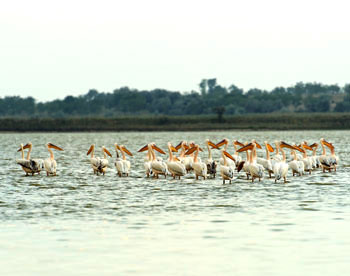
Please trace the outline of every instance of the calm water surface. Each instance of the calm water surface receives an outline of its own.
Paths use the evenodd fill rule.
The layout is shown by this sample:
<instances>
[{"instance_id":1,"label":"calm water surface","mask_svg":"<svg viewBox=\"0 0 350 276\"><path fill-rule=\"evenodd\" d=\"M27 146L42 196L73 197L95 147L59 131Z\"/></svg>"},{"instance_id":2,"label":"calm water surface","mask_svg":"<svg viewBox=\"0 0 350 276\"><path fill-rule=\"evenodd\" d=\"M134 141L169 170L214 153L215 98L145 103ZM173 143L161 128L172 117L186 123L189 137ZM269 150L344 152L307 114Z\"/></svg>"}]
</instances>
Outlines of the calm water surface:
<instances>
[{"instance_id":1,"label":"calm water surface","mask_svg":"<svg viewBox=\"0 0 350 276\"><path fill-rule=\"evenodd\" d=\"M219 275L235 273L241 275L335 275L345 275L350 269L349 257L350 247L350 184L349 131L324 131L282 132L263 132L103 133L28 133L22 134L4 133L0 134L0 243L0 269L1 275L175 275ZM288 184L276 183L266 177L262 182L251 183L246 181L242 174L231 184L222 185L221 179L195 180L192 174L180 181L169 179L145 179L143 168L143 154L135 152L147 142L154 141L165 150L168 140L177 144L181 139L193 140L204 146L204 139L209 138L216 142L225 137L245 141L255 138L259 141L282 139L288 142L299 142L305 139L311 143L316 142L322 137L333 142L341 160L337 173L324 173L317 171L312 174L293 178L289 173ZM48 177L44 174L27 177L15 161L21 156L16 151L20 143L33 142L32 158L45 158L49 155L44 145L48 141L64 148L65 152L54 152L58 164L58 177ZM112 165L115 157L113 146L115 142L126 145L134 154L132 161L132 172L130 178L118 178ZM111 152L110 169L105 176L94 176L86 153L91 143L96 143L97 155L101 156L100 147L104 144ZM219 151L214 154L219 159Z\"/></svg>"}]
</instances>

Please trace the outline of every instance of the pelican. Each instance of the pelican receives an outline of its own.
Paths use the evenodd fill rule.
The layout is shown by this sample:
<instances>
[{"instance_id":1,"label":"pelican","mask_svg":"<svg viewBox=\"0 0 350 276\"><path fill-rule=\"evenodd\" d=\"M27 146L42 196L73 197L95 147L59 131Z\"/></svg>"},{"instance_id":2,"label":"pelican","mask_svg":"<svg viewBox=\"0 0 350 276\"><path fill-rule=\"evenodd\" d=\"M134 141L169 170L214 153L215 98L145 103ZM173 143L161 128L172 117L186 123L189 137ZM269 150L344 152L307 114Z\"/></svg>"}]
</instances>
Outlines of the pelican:
<instances>
[{"instance_id":1,"label":"pelican","mask_svg":"<svg viewBox=\"0 0 350 276\"><path fill-rule=\"evenodd\" d=\"M178 157L179 160L183 163L185 163L185 154L186 150L190 147L187 146L187 142L186 141L182 141L174 148L178 151L180 149L181 149L180 153Z\"/></svg>"},{"instance_id":2,"label":"pelican","mask_svg":"<svg viewBox=\"0 0 350 276\"><path fill-rule=\"evenodd\" d=\"M309 147L305 141L301 143L301 148L303 149L302 153L303 153L302 161L304 162L304 171L310 172L308 173L311 174L312 170L312 158L308 156L305 149L311 150L311 151L313 150L310 146Z\"/></svg>"},{"instance_id":3,"label":"pelican","mask_svg":"<svg viewBox=\"0 0 350 276\"><path fill-rule=\"evenodd\" d=\"M221 165L220 168L220 173L223 180L223 184L225 184L225 180L228 180L230 184L233 179L234 175L234 173L233 169L229 166L227 164L227 158L230 158L231 160L235 160L234 159L229 153L224 150L222 150L222 157L224 161L224 165Z\"/></svg>"},{"instance_id":4,"label":"pelican","mask_svg":"<svg viewBox=\"0 0 350 276\"><path fill-rule=\"evenodd\" d=\"M191 156L186 156L185 153L188 149L194 145L192 142L189 147L187 141L182 141L174 148L178 151L181 147L181 150L179 158L181 162L185 165L186 171L188 173L193 170L193 166L192 168L193 162L193 154L189 155Z\"/></svg>"},{"instance_id":5,"label":"pelican","mask_svg":"<svg viewBox=\"0 0 350 276\"><path fill-rule=\"evenodd\" d=\"M152 143L148 145L148 150L150 150L152 157L151 167L155 177L159 179L159 175L164 175L166 179L166 176L168 172L168 168L166 162L165 162L162 160L158 160L155 154L154 150L157 150L159 153L164 154L166 153L154 144L156 143Z\"/></svg>"},{"instance_id":6,"label":"pelican","mask_svg":"<svg viewBox=\"0 0 350 276\"><path fill-rule=\"evenodd\" d=\"M276 162L275 166L273 170L274 170L275 180L275 184L279 179L283 178L284 179L284 183L286 183L287 179L286 179L289 167L288 163L286 163L286 156L284 151L283 148L288 148L293 150L296 149L296 148L282 141L280 141L279 144L279 148L282 154L282 160L278 162Z\"/></svg>"},{"instance_id":7,"label":"pelican","mask_svg":"<svg viewBox=\"0 0 350 276\"><path fill-rule=\"evenodd\" d=\"M323 171L324 173L326 169L327 170L330 172L333 168L336 172L336 166L338 162L338 158L339 157L335 156L334 150L334 146L330 143L328 142L323 138L321 138L320 143L321 141L322 150L322 154L319 158L319 160ZM325 146L327 146L331 151L331 155L327 155L326 152Z\"/></svg>"},{"instance_id":8,"label":"pelican","mask_svg":"<svg viewBox=\"0 0 350 276\"><path fill-rule=\"evenodd\" d=\"M26 172L26 176L28 176L30 174L34 175L36 173L40 174L40 172L43 168L44 170L44 161L41 159L31 159L30 157L32 149L32 143L27 143L24 147L22 143L21 146L21 147L17 152L21 151L22 153L22 159L20 159L16 160L16 163L20 165L21 165L22 169ZM26 149L29 148L26 159L24 159L24 149Z\"/></svg>"},{"instance_id":9,"label":"pelican","mask_svg":"<svg viewBox=\"0 0 350 276\"><path fill-rule=\"evenodd\" d=\"M276 153L274 157L273 158L274 163L276 161L281 161L282 159L282 155L279 153L280 149L280 143L279 141L275 141L276 151Z\"/></svg>"},{"instance_id":10,"label":"pelican","mask_svg":"<svg viewBox=\"0 0 350 276\"><path fill-rule=\"evenodd\" d=\"M213 176L213 178L215 178L216 172L217 162L212 159L212 157L211 148L215 148L218 149L218 147L212 142L208 139L206 139L206 143L208 151L208 159L206 160L207 170L208 174Z\"/></svg>"},{"instance_id":11,"label":"pelican","mask_svg":"<svg viewBox=\"0 0 350 276\"><path fill-rule=\"evenodd\" d=\"M169 158L167 165L168 169L172 175L174 180L175 179L177 175L180 180L180 177L185 175L186 173L186 169L184 164L180 162L180 161L177 157L173 156L173 151L177 152L176 148L173 147L170 142L168 142Z\"/></svg>"},{"instance_id":12,"label":"pelican","mask_svg":"<svg viewBox=\"0 0 350 276\"><path fill-rule=\"evenodd\" d=\"M148 150L148 152L147 156L149 156L149 158L144 164L145 170L146 168L146 173L147 177L148 177L153 174L153 177L158 178L159 178L159 175L164 175L166 179L166 175L168 172L167 164L161 159L163 158L157 158L154 151L155 150L162 154L165 154L165 152L157 146L156 146L154 142L151 143L147 144L140 149L139 148L138 152L142 152Z\"/></svg>"},{"instance_id":13,"label":"pelican","mask_svg":"<svg viewBox=\"0 0 350 276\"><path fill-rule=\"evenodd\" d=\"M269 174L269 178L271 178L271 173L273 173L273 169L270 157L270 152L274 152L274 150L272 146L266 141L264 141L265 146L266 150L266 159L264 158L257 158L257 163L261 165L267 170Z\"/></svg>"},{"instance_id":14,"label":"pelican","mask_svg":"<svg viewBox=\"0 0 350 276\"><path fill-rule=\"evenodd\" d=\"M296 173L297 174L300 176L303 175L304 171L304 162L297 159L297 156L294 149L291 150L291 151L293 158L293 160L288 163L289 167L293 170L292 171L294 177ZM295 146L294 146L296 150L298 150L300 149Z\"/></svg>"},{"instance_id":15,"label":"pelican","mask_svg":"<svg viewBox=\"0 0 350 276\"><path fill-rule=\"evenodd\" d=\"M56 176L56 172L57 164L54 158L54 155L52 150L50 149L55 149L61 151L63 151L63 149L51 143L47 143L46 146L50 154L50 157L44 160L44 167L46 171L47 175L47 176L52 175Z\"/></svg>"},{"instance_id":16,"label":"pelican","mask_svg":"<svg viewBox=\"0 0 350 276\"><path fill-rule=\"evenodd\" d=\"M129 155L129 156L133 156L131 152L123 145L117 145L122 155L122 161L124 170L123 172L127 177L129 174L131 165L130 161L126 159L126 157L125 153Z\"/></svg>"},{"instance_id":17,"label":"pelican","mask_svg":"<svg viewBox=\"0 0 350 276\"><path fill-rule=\"evenodd\" d=\"M120 158L119 154L119 150L122 151L117 143L114 144L116 153L116 159L114 163L115 167L120 178L121 177L126 174L126 168L124 167L124 163L122 158Z\"/></svg>"},{"instance_id":18,"label":"pelican","mask_svg":"<svg viewBox=\"0 0 350 276\"><path fill-rule=\"evenodd\" d=\"M102 173L104 176L108 166L107 154L108 155L111 157L112 157L111 153L103 146L102 147L102 151L104 155L104 158L95 157L94 154L95 145L93 144L92 144L89 149L87 153L87 155L91 154L90 162L94 172L94 174L97 174Z\"/></svg>"},{"instance_id":19,"label":"pelican","mask_svg":"<svg viewBox=\"0 0 350 276\"><path fill-rule=\"evenodd\" d=\"M313 149L312 160L313 168L318 168L320 167L319 156L316 155L316 151L318 147L318 144L317 143L313 143L313 144L309 146Z\"/></svg>"},{"instance_id":20,"label":"pelican","mask_svg":"<svg viewBox=\"0 0 350 276\"><path fill-rule=\"evenodd\" d=\"M250 156L248 153L249 163L249 165L248 166L250 174L252 177L252 182L254 182L255 178L259 178L259 182L263 177L264 173L264 168L262 165L258 164L256 160L257 159L256 150L257 144L254 139L252 142L241 148L237 151L240 152L250 150L251 150Z\"/></svg>"},{"instance_id":21,"label":"pelican","mask_svg":"<svg viewBox=\"0 0 350 276\"><path fill-rule=\"evenodd\" d=\"M216 144L216 147L219 148L224 145L225 145L224 150L226 153L227 151L227 149L229 144L229 140L226 138L223 139L223 140ZM227 159L227 166L233 167L232 168L233 170L236 166L236 160ZM220 165L224 165L224 160L221 156L220 161Z\"/></svg>"},{"instance_id":22,"label":"pelican","mask_svg":"<svg viewBox=\"0 0 350 276\"><path fill-rule=\"evenodd\" d=\"M151 164L153 159L152 156L152 154L150 150L148 150L148 144L138 150L138 152L147 151L146 157L144 159L144 165L145 171L147 178L148 178L153 175Z\"/></svg>"},{"instance_id":23,"label":"pelican","mask_svg":"<svg viewBox=\"0 0 350 276\"><path fill-rule=\"evenodd\" d=\"M246 160L241 161L237 167L237 171L240 172L243 168L243 170L246 174L247 178L247 180L249 180L250 172L249 168L250 162L250 152L249 154L248 150L244 150L246 153ZM248 145L248 144L249 143L245 142L242 147L242 148ZM237 149L237 153L242 152L240 148L238 151Z\"/></svg>"},{"instance_id":24,"label":"pelican","mask_svg":"<svg viewBox=\"0 0 350 276\"><path fill-rule=\"evenodd\" d=\"M242 158L237 151L237 146L243 147L245 145L236 140L235 141L234 139L233 144L235 151L234 155L233 153L234 159L236 160L235 164L236 162L236 166L237 168L239 164L242 160Z\"/></svg>"},{"instance_id":25,"label":"pelican","mask_svg":"<svg viewBox=\"0 0 350 276\"><path fill-rule=\"evenodd\" d=\"M197 180L201 177L204 179L206 179L207 175L207 168L206 164L198 160L198 154L200 150L200 148L198 144L196 144L186 152L185 155L188 155L194 153L194 158L192 166Z\"/></svg>"}]
</instances>

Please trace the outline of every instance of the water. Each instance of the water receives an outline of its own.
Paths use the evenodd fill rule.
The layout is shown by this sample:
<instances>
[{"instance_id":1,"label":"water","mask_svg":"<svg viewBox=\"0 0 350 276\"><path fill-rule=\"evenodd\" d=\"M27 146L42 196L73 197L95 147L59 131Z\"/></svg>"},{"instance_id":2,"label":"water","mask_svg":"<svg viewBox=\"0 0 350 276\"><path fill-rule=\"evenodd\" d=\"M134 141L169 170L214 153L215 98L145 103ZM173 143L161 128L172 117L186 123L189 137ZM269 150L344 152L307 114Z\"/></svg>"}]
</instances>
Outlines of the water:
<instances>
[{"instance_id":1,"label":"water","mask_svg":"<svg viewBox=\"0 0 350 276\"><path fill-rule=\"evenodd\" d=\"M26 133L22 134L2 133L0 137L0 222L0 269L1 275L119 275L220 275L237 273L241 275L334 275L334 270L340 275L349 272L348 253L350 249L350 239L348 233L350 226L349 173L350 169L349 144L350 131L317 131L285 132L258 132L112 133ZM318 142L321 136L333 142L341 161L337 173L324 173L317 171L312 174L293 178L289 172L287 184L276 183L266 177L262 182L250 183L245 180L243 174L232 184L223 185L220 178L196 181L191 174L181 181L169 179L145 179L143 169L143 154L135 152L147 142L153 141L166 150L166 142L171 141L175 144L184 139L199 142L203 148L206 137L216 142L226 137L246 141L256 138L259 142L281 139L291 143L303 141ZM58 177L48 177L44 174L27 177L15 161L21 156L16 151L20 143L33 142L32 158L45 158L49 155L44 145L48 141L64 148L64 152L54 152L58 165ZM105 176L94 176L86 153L91 143L96 143L97 155L101 156L100 147L104 144L114 156L110 160L110 169ZM115 142L126 145L133 153L131 177L127 178L118 178L112 165L115 154L112 147ZM219 152L215 152L215 157L219 159Z\"/></svg>"}]
</instances>

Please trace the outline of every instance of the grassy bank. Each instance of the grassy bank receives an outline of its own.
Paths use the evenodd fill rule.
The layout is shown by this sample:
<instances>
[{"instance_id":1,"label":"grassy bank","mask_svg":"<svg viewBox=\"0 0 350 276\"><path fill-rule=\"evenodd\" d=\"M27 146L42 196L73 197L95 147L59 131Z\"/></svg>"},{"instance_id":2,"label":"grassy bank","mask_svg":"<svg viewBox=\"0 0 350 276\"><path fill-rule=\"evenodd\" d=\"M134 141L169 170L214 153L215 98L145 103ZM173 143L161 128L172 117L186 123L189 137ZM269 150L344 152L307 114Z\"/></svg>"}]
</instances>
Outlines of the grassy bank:
<instances>
[{"instance_id":1,"label":"grassy bank","mask_svg":"<svg viewBox=\"0 0 350 276\"><path fill-rule=\"evenodd\" d=\"M0 131L16 131L20 132L27 131L63 131L67 132L74 131L157 131L220 130L240 129L245 130L311 130L334 129L350 129L350 113L315 113L277 114L257 114L233 116L224 116L224 121L219 123L216 116L165 116L102 118L80 118L52 119L48 118L32 119L4 118L0 119Z\"/></svg>"}]
</instances>

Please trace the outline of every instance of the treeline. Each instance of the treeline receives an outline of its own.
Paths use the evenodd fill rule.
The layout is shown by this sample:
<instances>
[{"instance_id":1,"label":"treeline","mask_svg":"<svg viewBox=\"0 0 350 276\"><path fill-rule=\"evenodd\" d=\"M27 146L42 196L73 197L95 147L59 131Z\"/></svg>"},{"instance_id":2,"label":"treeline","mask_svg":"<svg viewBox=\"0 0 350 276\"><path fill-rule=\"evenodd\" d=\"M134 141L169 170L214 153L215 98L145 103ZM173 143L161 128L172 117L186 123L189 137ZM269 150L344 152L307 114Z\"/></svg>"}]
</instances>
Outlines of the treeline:
<instances>
[{"instance_id":1,"label":"treeline","mask_svg":"<svg viewBox=\"0 0 350 276\"><path fill-rule=\"evenodd\" d=\"M350 84L341 87L336 84L332 85L326 85L319 83L299 83L289 87L277 87L270 91L262 90L257 88L246 91L234 85L227 87L219 85L215 79L203 79L199 85L199 91L193 91L189 93L182 93L159 89L148 91L132 89L124 87L115 90L111 93L102 93L92 89L82 96L68 96L61 100L55 100L47 102L37 102L33 97L22 98L18 96L9 96L0 98L0 117L54 118L91 117L101 117L110 118L125 115L203 115L218 114L220 119L222 114L233 115L252 113L269 113L276 112L280 113L323 112L350 112Z\"/></svg>"}]
</instances>

